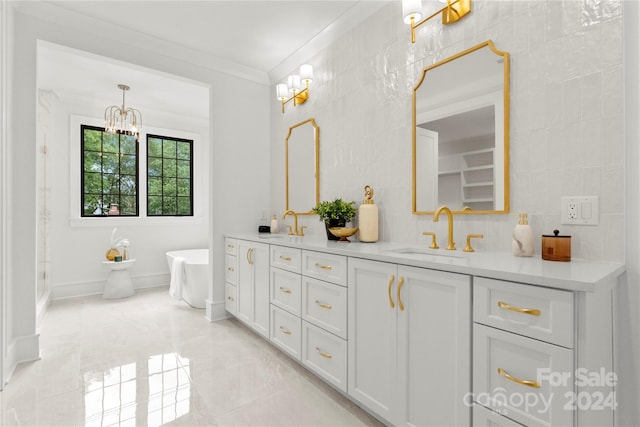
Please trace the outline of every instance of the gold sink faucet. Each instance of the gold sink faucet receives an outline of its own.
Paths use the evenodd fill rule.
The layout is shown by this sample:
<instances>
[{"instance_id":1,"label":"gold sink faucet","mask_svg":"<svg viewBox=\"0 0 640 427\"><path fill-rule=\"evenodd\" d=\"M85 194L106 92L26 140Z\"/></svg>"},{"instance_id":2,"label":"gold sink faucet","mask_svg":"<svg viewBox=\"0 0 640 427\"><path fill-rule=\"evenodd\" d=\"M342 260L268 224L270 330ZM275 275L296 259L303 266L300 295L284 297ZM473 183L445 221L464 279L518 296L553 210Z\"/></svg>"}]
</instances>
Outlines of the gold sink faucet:
<instances>
[{"instance_id":1,"label":"gold sink faucet","mask_svg":"<svg viewBox=\"0 0 640 427\"><path fill-rule=\"evenodd\" d=\"M288 235L300 236L304 236L304 227L303 226L301 231L299 231L298 226L298 217L296 213L292 210L286 210L283 215L282 219L284 220L288 215L292 215L294 218L294 227L293 232L291 226L287 226L289 230Z\"/></svg>"},{"instance_id":2,"label":"gold sink faucet","mask_svg":"<svg viewBox=\"0 0 640 427\"><path fill-rule=\"evenodd\" d=\"M453 237L453 216L451 210L446 206L441 206L435 211L433 219L434 222L438 222L440 214L443 212L447 215L448 223L448 244L446 248L448 250L456 250L455 243Z\"/></svg>"}]
</instances>

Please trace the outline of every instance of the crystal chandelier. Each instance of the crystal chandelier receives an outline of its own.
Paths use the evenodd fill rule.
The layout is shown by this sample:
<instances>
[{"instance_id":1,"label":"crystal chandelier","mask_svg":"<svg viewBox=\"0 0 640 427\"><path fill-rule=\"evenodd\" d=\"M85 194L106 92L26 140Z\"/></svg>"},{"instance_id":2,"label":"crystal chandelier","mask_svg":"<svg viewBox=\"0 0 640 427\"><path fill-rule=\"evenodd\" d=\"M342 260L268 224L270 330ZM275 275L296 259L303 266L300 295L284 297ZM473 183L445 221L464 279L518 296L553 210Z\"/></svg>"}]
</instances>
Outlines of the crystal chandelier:
<instances>
[{"instance_id":1,"label":"crystal chandelier","mask_svg":"<svg viewBox=\"0 0 640 427\"><path fill-rule=\"evenodd\" d=\"M125 108L125 92L129 90L129 86L120 83L117 87L123 91L122 98L122 106L110 106L105 109L105 131L108 133L114 133L119 132L128 135L134 135L137 141L140 129L142 125L142 117L140 111L132 108Z\"/></svg>"}]
</instances>

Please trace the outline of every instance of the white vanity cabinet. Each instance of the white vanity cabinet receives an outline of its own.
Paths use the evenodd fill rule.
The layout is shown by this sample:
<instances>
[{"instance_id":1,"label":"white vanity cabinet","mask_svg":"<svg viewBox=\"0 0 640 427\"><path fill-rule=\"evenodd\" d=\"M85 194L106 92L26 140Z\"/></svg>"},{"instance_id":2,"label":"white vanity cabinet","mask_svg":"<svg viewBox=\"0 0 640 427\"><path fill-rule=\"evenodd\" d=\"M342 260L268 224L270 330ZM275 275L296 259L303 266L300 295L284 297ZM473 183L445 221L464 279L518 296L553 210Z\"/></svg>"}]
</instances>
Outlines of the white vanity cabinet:
<instances>
[{"instance_id":1,"label":"white vanity cabinet","mask_svg":"<svg viewBox=\"0 0 640 427\"><path fill-rule=\"evenodd\" d=\"M471 407L464 402L471 389L471 277L466 275L353 258L349 258L348 277L348 321L349 329L348 352L348 395L393 425L418 426L471 425Z\"/></svg>"},{"instance_id":2,"label":"white vanity cabinet","mask_svg":"<svg viewBox=\"0 0 640 427\"><path fill-rule=\"evenodd\" d=\"M492 412L492 417L505 417L512 421L529 426L613 425L613 410L615 406L615 394L613 384L603 384L612 371L611 292L575 292L487 278L474 277L473 332L473 396L478 408L474 408L474 426L495 425L484 416ZM504 418L498 418L499 422L508 425Z\"/></svg>"},{"instance_id":3,"label":"white vanity cabinet","mask_svg":"<svg viewBox=\"0 0 640 427\"><path fill-rule=\"evenodd\" d=\"M246 324L262 336L269 338L270 319L269 294L269 245L245 240L236 240L238 252L237 259L237 318Z\"/></svg>"},{"instance_id":4,"label":"white vanity cabinet","mask_svg":"<svg viewBox=\"0 0 640 427\"><path fill-rule=\"evenodd\" d=\"M236 240L227 238L225 241L225 310L235 317L237 313L237 244Z\"/></svg>"},{"instance_id":5,"label":"white vanity cabinet","mask_svg":"<svg viewBox=\"0 0 640 427\"><path fill-rule=\"evenodd\" d=\"M273 245L270 245L270 284L271 324L270 339L272 343L298 361L301 359L302 323L300 318L301 304L301 276L300 272L301 260L301 250Z\"/></svg>"}]
</instances>

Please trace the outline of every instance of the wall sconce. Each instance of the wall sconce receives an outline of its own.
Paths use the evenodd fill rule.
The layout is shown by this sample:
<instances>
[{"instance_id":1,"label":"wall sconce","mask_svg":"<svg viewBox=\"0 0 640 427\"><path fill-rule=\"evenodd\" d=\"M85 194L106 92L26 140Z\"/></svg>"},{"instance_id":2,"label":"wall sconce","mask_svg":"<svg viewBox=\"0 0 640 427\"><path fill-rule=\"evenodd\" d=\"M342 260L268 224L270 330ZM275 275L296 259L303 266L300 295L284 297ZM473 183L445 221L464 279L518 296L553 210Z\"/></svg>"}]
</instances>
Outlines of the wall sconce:
<instances>
[{"instance_id":1,"label":"wall sconce","mask_svg":"<svg viewBox=\"0 0 640 427\"><path fill-rule=\"evenodd\" d=\"M300 75L288 75L287 84L281 83L276 86L277 99L281 101L282 105L282 114L285 110L285 104L293 100L293 104L294 106L302 104L309 98L309 87L313 79L313 69L311 65L305 64L300 67ZM304 83L304 89L301 89L301 83Z\"/></svg>"},{"instance_id":2,"label":"wall sconce","mask_svg":"<svg viewBox=\"0 0 640 427\"><path fill-rule=\"evenodd\" d=\"M404 22L411 25L411 41L415 44L415 29L436 16L442 13L442 22L444 26L458 21L471 11L471 0L447 0L442 2L446 2L446 6L428 17L422 20L422 4L421 0L402 0Z\"/></svg>"}]
</instances>

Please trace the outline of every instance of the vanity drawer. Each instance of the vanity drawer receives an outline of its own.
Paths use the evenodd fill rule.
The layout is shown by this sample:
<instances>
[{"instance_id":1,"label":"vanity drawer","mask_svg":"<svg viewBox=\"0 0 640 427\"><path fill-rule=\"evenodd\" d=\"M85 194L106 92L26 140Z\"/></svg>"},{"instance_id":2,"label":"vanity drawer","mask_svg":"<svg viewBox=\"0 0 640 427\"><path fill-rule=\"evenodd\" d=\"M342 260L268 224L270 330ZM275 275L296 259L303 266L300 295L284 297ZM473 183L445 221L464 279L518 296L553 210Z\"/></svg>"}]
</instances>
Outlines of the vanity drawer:
<instances>
[{"instance_id":1,"label":"vanity drawer","mask_svg":"<svg viewBox=\"0 0 640 427\"><path fill-rule=\"evenodd\" d=\"M574 348L574 294L570 292L492 279L474 277L474 314L474 322L480 323L570 348Z\"/></svg>"},{"instance_id":2,"label":"vanity drawer","mask_svg":"<svg viewBox=\"0 0 640 427\"><path fill-rule=\"evenodd\" d=\"M273 343L288 354L293 358L299 361L301 360L301 319L271 304L271 329L270 338Z\"/></svg>"},{"instance_id":3,"label":"vanity drawer","mask_svg":"<svg viewBox=\"0 0 640 427\"><path fill-rule=\"evenodd\" d=\"M271 245L270 256L270 266L281 268L293 272L300 273L301 267L301 250L281 246Z\"/></svg>"},{"instance_id":4,"label":"vanity drawer","mask_svg":"<svg viewBox=\"0 0 640 427\"><path fill-rule=\"evenodd\" d=\"M225 238L225 253L230 255L237 256L238 251L237 247L237 243L235 239L231 239L227 238L226 240Z\"/></svg>"},{"instance_id":5,"label":"vanity drawer","mask_svg":"<svg viewBox=\"0 0 640 427\"><path fill-rule=\"evenodd\" d=\"M301 301L301 275L271 267L270 272L271 272L270 285L270 302L287 311L298 316L300 315Z\"/></svg>"},{"instance_id":6,"label":"vanity drawer","mask_svg":"<svg viewBox=\"0 0 640 427\"><path fill-rule=\"evenodd\" d=\"M345 339L347 338L347 288L330 283L303 276L302 281L302 317L303 319Z\"/></svg>"},{"instance_id":7,"label":"vanity drawer","mask_svg":"<svg viewBox=\"0 0 640 427\"><path fill-rule=\"evenodd\" d=\"M237 257L232 255L226 254L225 257L225 281L232 284L237 284Z\"/></svg>"},{"instance_id":8,"label":"vanity drawer","mask_svg":"<svg viewBox=\"0 0 640 427\"><path fill-rule=\"evenodd\" d=\"M573 411L564 408L569 401L567 396L573 391L573 350L481 325L473 324L473 394L475 402L501 412L510 418L526 425L564 426L573 424ZM556 383L552 386L546 378L545 372L554 376L558 374L569 375L566 381Z\"/></svg>"},{"instance_id":9,"label":"vanity drawer","mask_svg":"<svg viewBox=\"0 0 640 427\"><path fill-rule=\"evenodd\" d=\"M347 393L347 342L303 320L302 345L302 363L309 369L343 392Z\"/></svg>"},{"instance_id":10,"label":"vanity drawer","mask_svg":"<svg viewBox=\"0 0 640 427\"><path fill-rule=\"evenodd\" d=\"M310 251L302 251L302 270L304 275L331 282L342 286L346 286L347 280L347 258L342 256Z\"/></svg>"},{"instance_id":11,"label":"vanity drawer","mask_svg":"<svg viewBox=\"0 0 640 427\"><path fill-rule=\"evenodd\" d=\"M477 404L473 404L472 411L473 427L522 427L523 425L510 419L498 412L495 412L482 406Z\"/></svg>"},{"instance_id":12,"label":"vanity drawer","mask_svg":"<svg viewBox=\"0 0 640 427\"><path fill-rule=\"evenodd\" d=\"M229 283L225 283L225 310L234 316L236 315L237 311L237 305L236 301L237 295L237 287Z\"/></svg>"}]
</instances>

